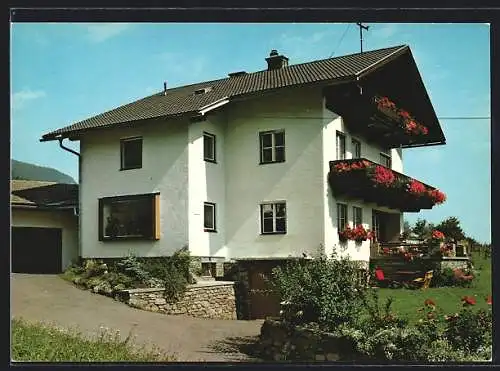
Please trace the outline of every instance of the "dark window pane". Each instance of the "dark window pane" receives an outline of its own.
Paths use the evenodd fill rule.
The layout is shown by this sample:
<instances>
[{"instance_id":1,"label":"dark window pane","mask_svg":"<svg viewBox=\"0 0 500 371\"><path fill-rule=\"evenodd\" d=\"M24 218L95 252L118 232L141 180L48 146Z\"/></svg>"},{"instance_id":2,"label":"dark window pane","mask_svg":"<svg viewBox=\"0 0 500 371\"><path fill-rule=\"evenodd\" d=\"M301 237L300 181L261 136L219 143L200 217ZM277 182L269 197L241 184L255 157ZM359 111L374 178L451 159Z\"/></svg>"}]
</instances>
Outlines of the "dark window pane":
<instances>
[{"instance_id":1,"label":"dark window pane","mask_svg":"<svg viewBox=\"0 0 500 371\"><path fill-rule=\"evenodd\" d=\"M285 148L283 147L276 147L275 150L275 161L279 162L283 162L285 159Z\"/></svg>"},{"instance_id":2,"label":"dark window pane","mask_svg":"<svg viewBox=\"0 0 500 371\"><path fill-rule=\"evenodd\" d=\"M272 147L272 133L266 133L268 134L263 134L261 135L261 139L262 147Z\"/></svg>"},{"instance_id":3,"label":"dark window pane","mask_svg":"<svg viewBox=\"0 0 500 371\"><path fill-rule=\"evenodd\" d=\"M122 158L122 168L125 169L134 168L138 168L142 167L142 139L135 139L131 140L125 140L121 142L122 148L121 154Z\"/></svg>"},{"instance_id":4,"label":"dark window pane","mask_svg":"<svg viewBox=\"0 0 500 371\"><path fill-rule=\"evenodd\" d=\"M276 205L276 216L277 218L281 217L285 217L286 215L286 204L284 203L279 203L277 204Z\"/></svg>"},{"instance_id":5,"label":"dark window pane","mask_svg":"<svg viewBox=\"0 0 500 371\"><path fill-rule=\"evenodd\" d=\"M276 133L275 134L275 146L284 146L284 132L278 132Z\"/></svg>"},{"instance_id":6,"label":"dark window pane","mask_svg":"<svg viewBox=\"0 0 500 371\"><path fill-rule=\"evenodd\" d=\"M284 218L277 218L276 221L276 232L286 232L286 219Z\"/></svg>"},{"instance_id":7,"label":"dark window pane","mask_svg":"<svg viewBox=\"0 0 500 371\"><path fill-rule=\"evenodd\" d=\"M265 218L272 218L273 216L273 208L272 204L265 204L261 206L262 208L262 217Z\"/></svg>"},{"instance_id":8,"label":"dark window pane","mask_svg":"<svg viewBox=\"0 0 500 371\"><path fill-rule=\"evenodd\" d=\"M214 220L214 213L215 209L213 205L204 205L204 228L209 229L215 229Z\"/></svg>"},{"instance_id":9,"label":"dark window pane","mask_svg":"<svg viewBox=\"0 0 500 371\"><path fill-rule=\"evenodd\" d=\"M263 149L262 154L262 162L272 162L272 148L267 148L269 149Z\"/></svg>"},{"instance_id":10,"label":"dark window pane","mask_svg":"<svg viewBox=\"0 0 500 371\"><path fill-rule=\"evenodd\" d=\"M102 212L103 222L103 231L105 237L152 237L153 225L153 204L151 198L143 198L134 200L127 200L111 201L103 206Z\"/></svg>"},{"instance_id":11,"label":"dark window pane","mask_svg":"<svg viewBox=\"0 0 500 371\"><path fill-rule=\"evenodd\" d=\"M262 233L272 233L273 231L273 219L271 218L269 219L263 219L263 228Z\"/></svg>"}]
</instances>

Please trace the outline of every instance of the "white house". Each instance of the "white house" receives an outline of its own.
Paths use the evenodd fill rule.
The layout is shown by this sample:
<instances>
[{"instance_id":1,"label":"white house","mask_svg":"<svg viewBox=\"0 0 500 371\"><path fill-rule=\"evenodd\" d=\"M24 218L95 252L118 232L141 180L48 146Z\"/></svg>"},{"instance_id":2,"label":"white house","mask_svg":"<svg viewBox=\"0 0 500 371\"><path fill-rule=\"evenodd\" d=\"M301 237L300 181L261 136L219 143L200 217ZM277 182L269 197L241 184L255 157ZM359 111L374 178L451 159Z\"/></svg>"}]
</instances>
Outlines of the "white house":
<instances>
[{"instance_id":1,"label":"white house","mask_svg":"<svg viewBox=\"0 0 500 371\"><path fill-rule=\"evenodd\" d=\"M444 136L408 45L382 49L294 65L274 50L266 60L268 65L265 70L252 73L236 72L222 79L172 88L44 135L40 141L59 140L60 145L65 138L80 141L80 253L82 257L120 257L132 253L142 256L167 256L188 244L191 255L201 257L206 261L225 261L233 259L276 259L323 253L349 254L353 259L367 261L370 256L370 242L339 241L339 230L360 224L375 231L379 241L396 240L402 228L403 212L416 212L423 208L431 208L436 202L430 195L434 188L424 185L420 193L407 191L412 179L403 175L403 148L445 144ZM393 181L374 178L379 169L392 169ZM363 157L362 170L350 166ZM348 170L336 171L346 165Z\"/></svg>"}]
</instances>

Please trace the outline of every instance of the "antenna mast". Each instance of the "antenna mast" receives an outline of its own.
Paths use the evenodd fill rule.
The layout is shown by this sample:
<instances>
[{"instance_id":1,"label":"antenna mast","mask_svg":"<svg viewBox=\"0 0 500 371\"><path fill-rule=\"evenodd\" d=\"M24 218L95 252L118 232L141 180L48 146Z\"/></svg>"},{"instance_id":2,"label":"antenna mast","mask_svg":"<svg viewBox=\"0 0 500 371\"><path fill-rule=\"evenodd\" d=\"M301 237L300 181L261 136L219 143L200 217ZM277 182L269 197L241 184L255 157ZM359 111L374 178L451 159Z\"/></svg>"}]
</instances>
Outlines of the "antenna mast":
<instances>
[{"instance_id":1,"label":"antenna mast","mask_svg":"<svg viewBox=\"0 0 500 371\"><path fill-rule=\"evenodd\" d=\"M363 30L364 30L368 31L369 27L370 26L366 26L361 23L357 23L355 24L359 27L360 35L360 39L361 53L363 53Z\"/></svg>"}]
</instances>

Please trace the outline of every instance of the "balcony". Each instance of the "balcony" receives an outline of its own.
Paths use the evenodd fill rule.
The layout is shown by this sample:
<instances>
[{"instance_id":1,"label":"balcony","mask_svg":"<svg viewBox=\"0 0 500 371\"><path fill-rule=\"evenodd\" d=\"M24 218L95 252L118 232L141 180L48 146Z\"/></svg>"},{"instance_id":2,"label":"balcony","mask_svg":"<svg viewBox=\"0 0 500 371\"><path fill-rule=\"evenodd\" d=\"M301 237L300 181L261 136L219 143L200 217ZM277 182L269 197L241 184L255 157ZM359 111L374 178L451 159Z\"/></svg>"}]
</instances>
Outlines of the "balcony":
<instances>
[{"instance_id":1,"label":"balcony","mask_svg":"<svg viewBox=\"0 0 500 371\"><path fill-rule=\"evenodd\" d=\"M399 210L403 212L417 212L423 209L430 209L434 206L445 201L446 196L437 189L367 159L366 158L331 161L328 179L331 188L335 195L353 199L358 199L381 206Z\"/></svg>"}]
</instances>

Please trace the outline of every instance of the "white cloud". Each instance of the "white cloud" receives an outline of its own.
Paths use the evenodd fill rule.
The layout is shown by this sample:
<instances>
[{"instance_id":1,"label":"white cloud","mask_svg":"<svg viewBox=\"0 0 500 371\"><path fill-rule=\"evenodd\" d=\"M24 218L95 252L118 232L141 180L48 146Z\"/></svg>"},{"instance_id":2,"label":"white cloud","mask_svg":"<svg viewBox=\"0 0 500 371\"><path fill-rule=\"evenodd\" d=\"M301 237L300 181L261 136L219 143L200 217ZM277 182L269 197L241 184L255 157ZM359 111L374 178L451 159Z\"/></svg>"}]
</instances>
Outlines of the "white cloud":
<instances>
[{"instance_id":1,"label":"white cloud","mask_svg":"<svg viewBox=\"0 0 500 371\"><path fill-rule=\"evenodd\" d=\"M46 94L44 91L40 90L33 91L29 89L26 89L22 90L12 94L11 105L14 110L20 109L25 106L26 103L32 100L42 98L46 96Z\"/></svg>"},{"instance_id":2,"label":"white cloud","mask_svg":"<svg viewBox=\"0 0 500 371\"><path fill-rule=\"evenodd\" d=\"M94 24L86 25L87 37L91 42L98 43L102 42L108 39L118 35L129 29L133 25L126 23L107 23L103 24Z\"/></svg>"}]
</instances>

